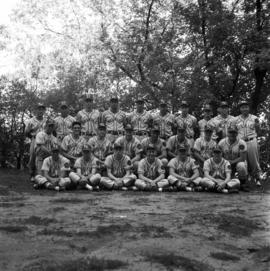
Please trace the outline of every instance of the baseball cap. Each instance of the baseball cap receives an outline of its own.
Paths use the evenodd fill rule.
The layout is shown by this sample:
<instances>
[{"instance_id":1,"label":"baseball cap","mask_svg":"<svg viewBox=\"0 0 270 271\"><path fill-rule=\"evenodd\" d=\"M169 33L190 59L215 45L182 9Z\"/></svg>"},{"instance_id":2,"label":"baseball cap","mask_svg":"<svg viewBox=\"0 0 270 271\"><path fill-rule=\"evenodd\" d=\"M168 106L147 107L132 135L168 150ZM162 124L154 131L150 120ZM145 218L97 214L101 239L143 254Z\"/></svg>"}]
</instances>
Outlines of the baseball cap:
<instances>
[{"instance_id":1,"label":"baseball cap","mask_svg":"<svg viewBox=\"0 0 270 271\"><path fill-rule=\"evenodd\" d=\"M59 151L60 150L60 146L56 143L53 143L51 149L51 151Z\"/></svg>"},{"instance_id":2,"label":"baseball cap","mask_svg":"<svg viewBox=\"0 0 270 271\"><path fill-rule=\"evenodd\" d=\"M185 131L186 130L186 126L184 122L182 122L178 124L177 127L177 131Z\"/></svg>"},{"instance_id":3,"label":"baseball cap","mask_svg":"<svg viewBox=\"0 0 270 271\"><path fill-rule=\"evenodd\" d=\"M213 150L214 153L222 153L223 152L221 147L218 145L216 145Z\"/></svg>"},{"instance_id":4,"label":"baseball cap","mask_svg":"<svg viewBox=\"0 0 270 271\"><path fill-rule=\"evenodd\" d=\"M46 122L46 126L50 126L55 124L54 120L50 118L48 118Z\"/></svg>"},{"instance_id":5,"label":"baseball cap","mask_svg":"<svg viewBox=\"0 0 270 271\"><path fill-rule=\"evenodd\" d=\"M211 125L207 124L206 126L205 124L205 131L213 131L213 127Z\"/></svg>"},{"instance_id":6,"label":"baseball cap","mask_svg":"<svg viewBox=\"0 0 270 271\"><path fill-rule=\"evenodd\" d=\"M238 129L236 125L232 124L228 127L228 132L230 133L234 133L232 132L237 133L238 133Z\"/></svg>"},{"instance_id":7,"label":"baseball cap","mask_svg":"<svg viewBox=\"0 0 270 271\"><path fill-rule=\"evenodd\" d=\"M228 103L226 101L222 101L220 104L220 107L229 107Z\"/></svg>"},{"instance_id":8,"label":"baseball cap","mask_svg":"<svg viewBox=\"0 0 270 271\"><path fill-rule=\"evenodd\" d=\"M125 130L133 131L133 126L130 124L128 124L125 126Z\"/></svg>"},{"instance_id":9,"label":"baseball cap","mask_svg":"<svg viewBox=\"0 0 270 271\"><path fill-rule=\"evenodd\" d=\"M119 100L117 96L113 96L110 98L110 102L118 102Z\"/></svg>"},{"instance_id":10,"label":"baseball cap","mask_svg":"<svg viewBox=\"0 0 270 271\"><path fill-rule=\"evenodd\" d=\"M93 95L91 94L86 94L85 97L85 101L93 101Z\"/></svg>"},{"instance_id":11,"label":"baseball cap","mask_svg":"<svg viewBox=\"0 0 270 271\"><path fill-rule=\"evenodd\" d=\"M188 150L188 145L183 143L184 144L180 144L177 146L177 150L180 151L186 150L184 151Z\"/></svg>"},{"instance_id":12,"label":"baseball cap","mask_svg":"<svg viewBox=\"0 0 270 271\"><path fill-rule=\"evenodd\" d=\"M158 125L154 125L151 130L153 132L160 132L159 126Z\"/></svg>"},{"instance_id":13,"label":"baseball cap","mask_svg":"<svg viewBox=\"0 0 270 271\"><path fill-rule=\"evenodd\" d=\"M138 96L135 102L138 103L144 103L145 99L141 96Z\"/></svg>"},{"instance_id":14,"label":"baseball cap","mask_svg":"<svg viewBox=\"0 0 270 271\"><path fill-rule=\"evenodd\" d=\"M102 122L98 124L98 129L106 129L106 127L105 123L102 123Z\"/></svg>"},{"instance_id":15,"label":"baseball cap","mask_svg":"<svg viewBox=\"0 0 270 271\"><path fill-rule=\"evenodd\" d=\"M118 143L114 143L114 149L123 149L123 146L122 145Z\"/></svg>"},{"instance_id":16,"label":"baseball cap","mask_svg":"<svg viewBox=\"0 0 270 271\"><path fill-rule=\"evenodd\" d=\"M207 104L203 107L203 111L212 111L212 107L208 104Z\"/></svg>"},{"instance_id":17,"label":"baseball cap","mask_svg":"<svg viewBox=\"0 0 270 271\"><path fill-rule=\"evenodd\" d=\"M167 106L167 103L162 99L161 101L160 99L159 105L162 106Z\"/></svg>"},{"instance_id":18,"label":"baseball cap","mask_svg":"<svg viewBox=\"0 0 270 271\"><path fill-rule=\"evenodd\" d=\"M152 144L148 144L146 148L146 150L155 150L155 146Z\"/></svg>"},{"instance_id":19,"label":"baseball cap","mask_svg":"<svg viewBox=\"0 0 270 271\"><path fill-rule=\"evenodd\" d=\"M42 103L38 103L36 106L36 108L44 108L45 110L46 106Z\"/></svg>"},{"instance_id":20,"label":"baseball cap","mask_svg":"<svg viewBox=\"0 0 270 271\"><path fill-rule=\"evenodd\" d=\"M90 151L91 150L91 146L88 144L84 144L82 147L82 151Z\"/></svg>"},{"instance_id":21,"label":"baseball cap","mask_svg":"<svg viewBox=\"0 0 270 271\"><path fill-rule=\"evenodd\" d=\"M60 108L67 108L68 106L66 102L64 101L63 100L60 104Z\"/></svg>"},{"instance_id":22,"label":"baseball cap","mask_svg":"<svg viewBox=\"0 0 270 271\"><path fill-rule=\"evenodd\" d=\"M240 107L243 105L249 105L248 101L246 100L241 100L238 105Z\"/></svg>"},{"instance_id":23,"label":"baseball cap","mask_svg":"<svg viewBox=\"0 0 270 271\"><path fill-rule=\"evenodd\" d=\"M189 105L187 101L182 101L180 105L182 106L180 107L188 107Z\"/></svg>"}]
</instances>

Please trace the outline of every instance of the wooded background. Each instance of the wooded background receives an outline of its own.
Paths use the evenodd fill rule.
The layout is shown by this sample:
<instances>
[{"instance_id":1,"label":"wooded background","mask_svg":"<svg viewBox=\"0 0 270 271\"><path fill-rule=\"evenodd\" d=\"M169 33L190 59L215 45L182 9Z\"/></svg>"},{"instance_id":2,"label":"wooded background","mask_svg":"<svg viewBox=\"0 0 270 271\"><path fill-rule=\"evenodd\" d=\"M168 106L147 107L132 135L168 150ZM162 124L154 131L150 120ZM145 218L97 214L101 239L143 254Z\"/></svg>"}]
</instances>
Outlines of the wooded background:
<instances>
[{"instance_id":1,"label":"wooded background","mask_svg":"<svg viewBox=\"0 0 270 271\"><path fill-rule=\"evenodd\" d=\"M167 0L48 0L21 0L12 12L10 25L0 25L0 50L13 58L14 68L3 73L0 79L1 131L2 166L8 159L8 155L14 152L20 159L24 152L23 122L32 114L36 103L41 101L51 108L48 112L56 112L60 101L65 100L75 113L82 108L81 94L88 92L95 94L96 107L108 108L109 95L116 94L120 97L122 110L131 110L137 96L142 94L147 100L148 110L157 107L160 99L166 100L173 112L178 111L180 102L183 98L189 102L195 115L200 118L201 109L204 103L211 103L215 111L221 99L230 102L232 114L238 114L237 104L240 99L246 98L250 101L252 113L259 115L264 112L266 125L270 114L270 79L269 75L270 59L270 2L265 0L189 0L175 1Z\"/></svg>"}]
</instances>

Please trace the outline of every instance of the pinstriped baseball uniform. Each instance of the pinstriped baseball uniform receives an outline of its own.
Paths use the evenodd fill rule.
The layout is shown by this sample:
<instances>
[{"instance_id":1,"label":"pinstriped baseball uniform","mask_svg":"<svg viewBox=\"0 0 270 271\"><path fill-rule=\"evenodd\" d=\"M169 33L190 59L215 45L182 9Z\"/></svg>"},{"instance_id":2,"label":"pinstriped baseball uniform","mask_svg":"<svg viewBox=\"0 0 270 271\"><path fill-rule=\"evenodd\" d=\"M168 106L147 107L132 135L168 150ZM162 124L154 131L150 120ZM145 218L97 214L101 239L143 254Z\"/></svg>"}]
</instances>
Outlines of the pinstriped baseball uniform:
<instances>
[{"instance_id":1,"label":"pinstriped baseball uniform","mask_svg":"<svg viewBox=\"0 0 270 271\"><path fill-rule=\"evenodd\" d=\"M75 169L81 169L81 174L84 176L89 176L87 175L91 174L93 168L97 168L97 159L93 156L92 155L88 162L82 157L78 158L75 163L74 166Z\"/></svg>"},{"instance_id":2,"label":"pinstriped baseball uniform","mask_svg":"<svg viewBox=\"0 0 270 271\"><path fill-rule=\"evenodd\" d=\"M146 177L152 180L154 180L162 174L166 173L165 172L165 171L163 168L163 167L162 163L160 159L156 158L155 159L153 163L149 163L147 158L143 158L139 163L138 168L138 174L141 174Z\"/></svg>"},{"instance_id":3,"label":"pinstriped baseball uniform","mask_svg":"<svg viewBox=\"0 0 270 271\"><path fill-rule=\"evenodd\" d=\"M104 139L100 139L97 136L91 137L88 142L88 143L91 147L92 153L93 151L94 156L103 161L104 161L107 156L112 150L112 145L109 139L106 136Z\"/></svg>"},{"instance_id":4,"label":"pinstriped baseball uniform","mask_svg":"<svg viewBox=\"0 0 270 271\"><path fill-rule=\"evenodd\" d=\"M201 119L198 123L199 128L200 132L200 137L204 137L205 133L205 126L210 126L214 128L215 126L214 121L213 123L213 119L208 120L204 119ZM215 131L214 129L212 136L213 139L216 139Z\"/></svg>"},{"instance_id":5,"label":"pinstriped baseball uniform","mask_svg":"<svg viewBox=\"0 0 270 271\"><path fill-rule=\"evenodd\" d=\"M103 116L107 129L107 131L124 132L124 125L126 121L126 113L120 110L118 112L114 113L109 109L109 110L104 111Z\"/></svg>"},{"instance_id":6,"label":"pinstriped baseball uniform","mask_svg":"<svg viewBox=\"0 0 270 271\"><path fill-rule=\"evenodd\" d=\"M225 118L223 118L220 114L212 119L211 120L214 128L216 132L218 132L222 131L222 134L223 138L227 137L228 133L228 128L230 125L230 124L234 122L235 119L236 118L230 115L229 115Z\"/></svg>"},{"instance_id":7,"label":"pinstriped baseball uniform","mask_svg":"<svg viewBox=\"0 0 270 271\"><path fill-rule=\"evenodd\" d=\"M179 138L176 134L175 136L172 136L168 139L167 144L166 146L169 151L175 154L177 153L178 146L181 144L184 144L189 146L189 152L192 146L192 144L188 138L185 138L184 141L180 142L179 143Z\"/></svg>"},{"instance_id":8,"label":"pinstriped baseball uniform","mask_svg":"<svg viewBox=\"0 0 270 271\"><path fill-rule=\"evenodd\" d=\"M238 139L232 144L231 145L228 138L225 138L221 140L218 145L222 147L224 158L227 160L234 160L240 157L240 153L243 153L247 151L247 147L246 143L242 139ZM242 145L242 150L241 148Z\"/></svg>"},{"instance_id":9,"label":"pinstriped baseball uniform","mask_svg":"<svg viewBox=\"0 0 270 271\"><path fill-rule=\"evenodd\" d=\"M81 156L82 152L82 148L85 143L86 145L86 141L83 136L79 136L79 138L77 139L74 138L72 134L65 136L62 142L61 147L62 149L70 155L77 157Z\"/></svg>"},{"instance_id":10,"label":"pinstriped baseball uniform","mask_svg":"<svg viewBox=\"0 0 270 271\"><path fill-rule=\"evenodd\" d=\"M141 143L142 147L143 153L146 154L147 146L150 144L154 145L155 149L157 153L155 154L158 156L160 156L165 149L166 151L166 144L165 140L164 140L160 138L158 138L157 142L154 143L152 142L150 137L146 137L148 138L143 139Z\"/></svg>"},{"instance_id":11,"label":"pinstriped baseball uniform","mask_svg":"<svg viewBox=\"0 0 270 271\"><path fill-rule=\"evenodd\" d=\"M26 122L25 131L28 132L32 130L31 134L34 139L36 135L37 135L37 133L44 130L46 122L46 119L44 118L41 120L39 120L35 117L33 117Z\"/></svg>"},{"instance_id":12,"label":"pinstriped baseball uniform","mask_svg":"<svg viewBox=\"0 0 270 271\"><path fill-rule=\"evenodd\" d=\"M68 115L68 116L64 118L61 116L59 116L54 119L56 128L57 136L59 138L62 140L65 136L70 134L72 131L72 123L76 121L76 119L70 115Z\"/></svg>"},{"instance_id":13,"label":"pinstriped baseball uniform","mask_svg":"<svg viewBox=\"0 0 270 271\"><path fill-rule=\"evenodd\" d=\"M141 113L139 113L135 110L129 114L128 117L133 128L135 133L141 132L146 134L149 128L149 124L153 117L152 117L151 113L145 110Z\"/></svg>"},{"instance_id":14,"label":"pinstriped baseball uniform","mask_svg":"<svg viewBox=\"0 0 270 271\"><path fill-rule=\"evenodd\" d=\"M226 179L226 173L231 173L231 166L229 162L223 158L219 164L215 163L214 159L212 158L209 159L204 162L203 172L208 171L210 176L211 176L214 178L218 178L224 180Z\"/></svg>"},{"instance_id":15,"label":"pinstriped baseball uniform","mask_svg":"<svg viewBox=\"0 0 270 271\"><path fill-rule=\"evenodd\" d=\"M35 142L36 146L41 145L47 148L49 152L50 150L51 152L52 147L54 144L58 144L58 141L56 137L52 134L48 134L44 131L42 131L37 133ZM39 155L39 153L36 154Z\"/></svg>"},{"instance_id":16,"label":"pinstriped baseball uniform","mask_svg":"<svg viewBox=\"0 0 270 271\"><path fill-rule=\"evenodd\" d=\"M48 175L53 178L56 177L60 177L61 175L61 168L63 168L65 164L70 162L69 160L61 155L59 155L59 159L57 161L53 160L51 156L48 157L44 159L41 170L46 171L48 171Z\"/></svg>"},{"instance_id":17,"label":"pinstriped baseball uniform","mask_svg":"<svg viewBox=\"0 0 270 271\"><path fill-rule=\"evenodd\" d=\"M109 169L111 169L111 173L117 178L121 178L125 176L126 172L126 170L129 166L128 163L130 160L130 159L127 155L123 155L121 159L120 160L116 159L115 155L113 154L107 157L105 161L105 166Z\"/></svg>"},{"instance_id":18,"label":"pinstriped baseball uniform","mask_svg":"<svg viewBox=\"0 0 270 271\"><path fill-rule=\"evenodd\" d=\"M187 157L185 161L181 161L178 157L174 157L176 158L171 159L168 165L169 168L173 168L175 171L175 173L181 176L189 178L193 175L195 169L199 168L199 166L195 161L193 158Z\"/></svg>"},{"instance_id":19,"label":"pinstriped baseball uniform","mask_svg":"<svg viewBox=\"0 0 270 271\"><path fill-rule=\"evenodd\" d=\"M210 141L206 141L204 137L199 137L201 138L196 139L194 146L194 150L198 151L200 155L201 155L204 160L208 159L212 157L212 151L215 147L217 145L215 141L212 138Z\"/></svg>"},{"instance_id":20,"label":"pinstriped baseball uniform","mask_svg":"<svg viewBox=\"0 0 270 271\"><path fill-rule=\"evenodd\" d=\"M186 136L190 138L193 138L194 136L194 128L197 124L197 119L193 116L191 114L187 114L187 115L185 118L183 115L179 114L175 116L175 120L177 125L179 126L183 126L183 124L185 125L186 129Z\"/></svg>"},{"instance_id":21,"label":"pinstriped baseball uniform","mask_svg":"<svg viewBox=\"0 0 270 271\"><path fill-rule=\"evenodd\" d=\"M236 126L238 130L238 137L246 142L247 148L247 155L248 165L251 170L252 174L256 174L262 171L261 170L259 162L259 155L257 139L256 140L257 135L255 127L255 123L258 122L258 118L254 115L250 114L245 118L241 115L237 116L235 119L234 123Z\"/></svg>"},{"instance_id":22,"label":"pinstriped baseball uniform","mask_svg":"<svg viewBox=\"0 0 270 271\"><path fill-rule=\"evenodd\" d=\"M166 115L162 116L161 117L160 113L159 113L153 116L154 123L158 125L160 129L160 137L163 138L167 138L173 135L172 127L173 127L175 122L175 118L174 115L168 112Z\"/></svg>"},{"instance_id":23,"label":"pinstriped baseball uniform","mask_svg":"<svg viewBox=\"0 0 270 271\"><path fill-rule=\"evenodd\" d=\"M124 136L122 136L118 138L115 143L120 145L124 147L123 148L124 154L128 156L132 159L142 150L141 147L140 141L135 137L133 136L131 141L127 141L126 137Z\"/></svg>"},{"instance_id":24,"label":"pinstriped baseball uniform","mask_svg":"<svg viewBox=\"0 0 270 271\"><path fill-rule=\"evenodd\" d=\"M82 124L82 134L91 135L96 134L98 123L99 117L100 119L100 114L98 110L93 110L90 112L88 112L84 109L77 113L76 119Z\"/></svg>"}]
</instances>

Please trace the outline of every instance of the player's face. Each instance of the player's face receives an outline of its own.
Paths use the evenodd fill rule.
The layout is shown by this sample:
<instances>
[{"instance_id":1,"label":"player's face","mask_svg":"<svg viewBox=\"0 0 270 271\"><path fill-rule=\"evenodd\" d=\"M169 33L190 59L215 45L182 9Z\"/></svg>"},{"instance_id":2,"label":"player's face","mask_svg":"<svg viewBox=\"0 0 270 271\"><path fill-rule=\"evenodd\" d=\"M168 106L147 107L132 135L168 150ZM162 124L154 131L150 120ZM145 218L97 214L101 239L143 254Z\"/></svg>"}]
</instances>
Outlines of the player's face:
<instances>
[{"instance_id":1,"label":"player's face","mask_svg":"<svg viewBox=\"0 0 270 271\"><path fill-rule=\"evenodd\" d=\"M237 139L237 133L233 132L229 132L228 135L229 140L233 142Z\"/></svg>"},{"instance_id":2,"label":"player's face","mask_svg":"<svg viewBox=\"0 0 270 271\"><path fill-rule=\"evenodd\" d=\"M85 109L92 109L93 107L93 101L94 100L89 99L85 100L84 105Z\"/></svg>"},{"instance_id":3,"label":"player's face","mask_svg":"<svg viewBox=\"0 0 270 271\"><path fill-rule=\"evenodd\" d=\"M189 108L185 106L184 106L182 107L181 108L182 114L187 115L189 110Z\"/></svg>"},{"instance_id":4,"label":"player's face","mask_svg":"<svg viewBox=\"0 0 270 271\"><path fill-rule=\"evenodd\" d=\"M48 134L51 134L54 130L54 125L53 124L49 124L49 126L48 124L46 130Z\"/></svg>"},{"instance_id":5,"label":"player's face","mask_svg":"<svg viewBox=\"0 0 270 271\"><path fill-rule=\"evenodd\" d=\"M81 131L81 126L76 124L76 126L75 124L72 128L74 135L80 135Z\"/></svg>"},{"instance_id":6,"label":"player's face","mask_svg":"<svg viewBox=\"0 0 270 271\"><path fill-rule=\"evenodd\" d=\"M241 115L242 114L249 114L249 105L242 105L240 108Z\"/></svg>"},{"instance_id":7,"label":"player's face","mask_svg":"<svg viewBox=\"0 0 270 271\"><path fill-rule=\"evenodd\" d=\"M97 131L98 135L100 138L104 138L106 134L106 129L98 129Z\"/></svg>"},{"instance_id":8,"label":"player's face","mask_svg":"<svg viewBox=\"0 0 270 271\"><path fill-rule=\"evenodd\" d=\"M212 136L212 131L205 131L205 138L208 140L210 140Z\"/></svg>"},{"instance_id":9,"label":"player's face","mask_svg":"<svg viewBox=\"0 0 270 271\"><path fill-rule=\"evenodd\" d=\"M110 105L111 109L116 111L117 109L118 111L118 107L119 103L116 101L111 101Z\"/></svg>"},{"instance_id":10,"label":"player's face","mask_svg":"<svg viewBox=\"0 0 270 271\"><path fill-rule=\"evenodd\" d=\"M204 111L204 115L206 118L210 118L212 115L212 111L210 110L206 110Z\"/></svg>"},{"instance_id":11,"label":"player's face","mask_svg":"<svg viewBox=\"0 0 270 271\"><path fill-rule=\"evenodd\" d=\"M222 157L222 152L213 152L213 159L217 162L221 161Z\"/></svg>"},{"instance_id":12,"label":"player's face","mask_svg":"<svg viewBox=\"0 0 270 271\"><path fill-rule=\"evenodd\" d=\"M185 149L182 149L178 150L178 157L181 159L183 159L187 157L187 151Z\"/></svg>"},{"instance_id":13,"label":"player's face","mask_svg":"<svg viewBox=\"0 0 270 271\"><path fill-rule=\"evenodd\" d=\"M142 102L138 102L137 101L136 106L138 112L142 112L144 109L144 103Z\"/></svg>"},{"instance_id":14,"label":"player's face","mask_svg":"<svg viewBox=\"0 0 270 271\"><path fill-rule=\"evenodd\" d=\"M224 107L220 107L220 113L224 115L228 115L229 111L229 108L226 106L222 106Z\"/></svg>"},{"instance_id":15,"label":"player's face","mask_svg":"<svg viewBox=\"0 0 270 271\"><path fill-rule=\"evenodd\" d=\"M185 137L185 130L177 130L177 134L180 139L184 139Z\"/></svg>"},{"instance_id":16,"label":"player's face","mask_svg":"<svg viewBox=\"0 0 270 271\"><path fill-rule=\"evenodd\" d=\"M115 148L114 151L115 156L119 158L122 157L123 153L123 149L121 148Z\"/></svg>"},{"instance_id":17,"label":"player's face","mask_svg":"<svg viewBox=\"0 0 270 271\"><path fill-rule=\"evenodd\" d=\"M167 112L167 106L165 105L160 105L160 110L161 114L164 114L164 116Z\"/></svg>"},{"instance_id":18,"label":"player's face","mask_svg":"<svg viewBox=\"0 0 270 271\"><path fill-rule=\"evenodd\" d=\"M39 118L43 117L43 116L45 112L45 108L43 107L38 107L36 113L38 118L39 116Z\"/></svg>"},{"instance_id":19,"label":"player's face","mask_svg":"<svg viewBox=\"0 0 270 271\"><path fill-rule=\"evenodd\" d=\"M157 140L159 136L159 132L157 131L152 131L151 133L151 137L153 141L156 141Z\"/></svg>"},{"instance_id":20,"label":"player's face","mask_svg":"<svg viewBox=\"0 0 270 271\"><path fill-rule=\"evenodd\" d=\"M126 130L126 138L129 140L133 139L132 138L133 133L132 130Z\"/></svg>"},{"instance_id":21,"label":"player's face","mask_svg":"<svg viewBox=\"0 0 270 271\"><path fill-rule=\"evenodd\" d=\"M90 158L90 150L83 150L82 154L83 154L84 159L89 160Z\"/></svg>"},{"instance_id":22,"label":"player's face","mask_svg":"<svg viewBox=\"0 0 270 271\"><path fill-rule=\"evenodd\" d=\"M63 117L66 117L67 116L69 112L68 107L64 106L60 108L60 112Z\"/></svg>"},{"instance_id":23,"label":"player's face","mask_svg":"<svg viewBox=\"0 0 270 271\"><path fill-rule=\"evenodd\" d=\"M52 159L54 160L58 160L59 156L59 150L53 150L52 153Z\"/></svg>"},{"instance_id":24,"label":"player's face","mask_svg":"<svg viewBox=\"0 0 270 271\"><path fill-rule=\"evenodd\" d=\"M147 150L147 157L149 161L154 161L154 160L156 156L156 151L152 149L148 149L150 150Z\"/></svg>"}]
</instances>

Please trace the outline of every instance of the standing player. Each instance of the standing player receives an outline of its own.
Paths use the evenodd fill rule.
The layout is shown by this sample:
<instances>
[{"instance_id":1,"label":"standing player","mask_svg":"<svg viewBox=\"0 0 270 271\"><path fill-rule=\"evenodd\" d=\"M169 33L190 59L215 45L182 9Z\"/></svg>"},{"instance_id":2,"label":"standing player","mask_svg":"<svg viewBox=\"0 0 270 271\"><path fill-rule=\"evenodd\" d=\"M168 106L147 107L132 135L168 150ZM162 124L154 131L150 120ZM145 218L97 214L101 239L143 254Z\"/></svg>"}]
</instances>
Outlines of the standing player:
<instances>
[{"instance_id":1,"label":"standing player","mask_svg":"<svg viewBox=\"0 0 270 271\"><path fill-rule=\"evenodd\" d=\"M53 134L55 128L53 119L48 119L46 122L45 126L45 130L37 133L35 141L35 146L36 166L37 174L40 175L41 173L41 169L43 162L45 158L51 155L52 146L59 143L57 139Z\"/></svg>"},{"instance_id":2,"label":"standing player","mask_svg":"<svg viewBox=\"0 0 270 271\"><path fill-rule=\"evenodd\" d=\"M143 156L147 155L147 149L150 144L154 146L156 151L156 154L157 158L161 160L164 167L166 167L168 163L167 155L166 144L165 140L164 140L159 137L160 131L159 127L157 126L153 126L150 132L150 137L145 138L141 143L143 152L142 153Z\"/></svg>"},{"instance_id":3,"label":"standing player","mask_svg":"<svg viewBox=\"0 0 270 271\"><path fill-rule=\"evenodd\" d=\"M193 115L189 114L189 106L187 102L186 101L182 101L181 106L181 114L177 114L175 117L176 124L179 126L182 126L184 122L184 124L186 128L186 137L190 139L194 142L195 131L198 127L197 126L197 120Z\"/></svg>"},{"instance_id":4,"label":"standing player","mask_svg":"<svg viewBox=\"0 0 270 271\"><path fill-rule=\"evenodd\" d=\"M97 167L98 171L102 176L105 170L106 172L106 168L104 165L105 160L108 155L112 153L112 144L106 135L106 127L104 123L99 123L97 132L97 136L93 136L95 137L89 139L88 143L91 147L92 152L94 156L98 159L97 163Z\"/></svg>"},{"instance_id":5,"label":"standing player","mask_svg":"<svg viewBox=\"0 0 270 271\"><path fill-rule=\"evenodd\" d=\"M39 103L36 108L36 116L32 117L29 121L26 122L25 131L26 136L30 138L31 140L29 154L29 163L28 161L29 172L31 177L31 181L34 181L34 176L36 175L36 171L35 164L36 166L35 147L35 139L38 132L44 130L45 126L46 120L44 117L44 115L46 108L44 105Z\"/></svg>"},{"instance_id":6,"label":"standing player","mask_svg":"<svg viewBox=\"0 0 270 271\"><path fill-rule=\"evenodd\" d=\"M116 139L120 136L124 134L124 126L126 123L126 114L122 111L119 108L119 101L117 97L112 97L110 100L110 109L106 110L103 114L102 116L102 120L104 121L107 128L107 132L109 140L113 143L114 143Z\"/></svg>"},{"instance_id":7,"label":"standing player","mask_svg":"<svg viewBox=\"0 0 270 271\"><path fill-rule=\"evenodd\" d=\"M89 144L85 144L82 148L82 157L78 158L75 163L74 166L76 173L72 172L69 175L70 179L74 182L78 184L79 186L91 191L94 189L99 191L99 186L98 186L100 182L101 176L97 171L97 158L95 158L91 152L91 148Z\"/></svg>"},{"instance_id":8,"label":"standing player","mask_svg":"<svg viewBox=\"0 0 270 271\"><path fill-rule=\"evenodd\" d=\"M51 148L51 153L49 157L45 158L42 164L41 170L40 174L35 176L35 181L34 188L45 188L58 191L64 189L71 184L71 180L68 178L67 173L67 169L69 169L69 160L62 156L59 151L59 145L57 144L53 144Z\"/></svg>"},{"instance_id":9,"label":"standing player","mask_svg":"<svg viewBox=\"0 0 270 271\"><path fill-rule=\"evenodd\" d=\"M114 147L114 152L113 154L108 156L105 161L105 165L107 169L107 176L109 177L102 177L100 182L102 186L108 189L117 189L126 190L130 187L132 187L136 179L136 175L132 174L131 173L130 168L131 170L131 163L130 158L126 155L123 154L123 147L115 142Z\"/></svg>"},{"instance_id":10,"label":"standing player","mask_svg":"<svg viewBox=\"0 0 270 271\"><path fill-rule=\"evenodd\" d=\"M215 140L212 139L213 129L213 128L210 124L206 125L204 129L204 133L203 137L201 137L197 138L194 144L194 156L200 166L200 170L202 174L203 172L203 166L205 161L212 157L212 152L214 148L215 148L217 144Z\"/></svg>"},{"instance_id":11,"label":"standing player","mask_svg":"<svg viewBox=\"0 0 270 271\"><path fill-rule=\"evenodd\" d=\"M136 108L133 112L128 115L128 122L133 126L135 135L139 140L140 142L145 138L148 136L148 131L150 127L153 120L152 116L149 112L144 109L144 99L139 97L136 101Z\"/></svg>"},{"instance_id":12,"label":"standing player","mask_svg":"<svg viewBox=\"0 0 270 271\"><path fill-rule=\"evenodd\" d=\"M92 137L97 134L96 133L98 122L100 118L100 113L98 110L94 109L93 96L88 94L85 96L84 105L84 109L78 112L76 117L77 121L81 123L82 125L82 134L85 138L87 142L91 136Z\"/></svg>"},{"instance_id":13,"label":"standing player","mask_svg":"<svg viewBox=\"0 0 270 271\"><path fill-rule=\"evenodd\" d=\"M118 138L115 143L116 143L123 146L123 150L125 155L129 156L130 159L134 170L137 171L138 165L138 163L141 159L141 155L142 149L141 145L139 141L136 137L133 136L133 127L129 124L128 123L125 127L126 134L125 135Z\"/></svg>"},{"instance_id":14,"label":"standing player","mask_svg":"<svg viewBox=\"0 0 270 271\"><path fill-rule=\"evenodd\" d=\"M160 138L161 138L166 141L169 137L173 135L173 129L175 124L175 120L174 115L169 112L168 110L167 103L166 103L163 101L161 101L159 105L159 113L153 116L153 120L154 124L158 126L160 131Z\"/></svg>"},{"instance_id":15,"label":"standing player","mask_svg":"<svg viewBox=\"0 0 270 271\"><path fill-rule=\"evenodd\" d=\"M164 189L169 187L169 183L167 179L165 179L165 170L163 165L162 164L161 160L156 157L156 149L154 145L150 144L148 144L146 150L146 154L147 152L146 158L142 159L139 163L138 170L138 177L139 177L135 182L135 186L140 190L149 191L154 190L152 191L157 191L157 190L161 192Z\"/></svg>"},{"instance_id":16,"label":"standing player","mask_svg":"<svg viewBox=\"0 0 270 271\"><path fill-rule=\"evenodd\" d=\"M248 166L249 170L254 178L256 178L256 183L259 187L263 178L262 170L259 163L259 153L257 139L257 134L260 129L260 124L258 119L256 116L249 113L250 111L249 105L247 101L241 101L239 104L241 114L235 118L235 124L238 130L238 135L240 139L244 140L247 146L247 158Z\"/></svg>"},{"instance_id":17,"label":"standing player","mask_svg":"<svg viewBox=\"0 0 270 271\"><path fill-rule=\"evenodd\" d=\"M247 147L246 142L241 139L237 138L238 134L238 131L236 125L232 125L228 127L228 137L227 137L223 139L219 142L219 145L222 149L224 156L224 158L230 162L232 169L232 175L235 175L236 172L240 181L242 190L248 191L247 190L246 183L248 174L247 169L246 159Z\"/></svg>"},{"instance_id":18,"label":"standing player","mask_svg":"<svg viewBox=\"0 0 270 271\"><path fill-rule=\"evenodd\" d=\"M223 193L236 192L240 189L240 181L237 179L231 179L231 166L229 162L222 157L222 148L217 145L213 151L213 157L205 161L203 171L204 169L204 177L199 184L204 188L210 191L214 191Z\"/></svg>"},{"instance_id":19,"label":"standing player","mask_svg":"<svg viewBox=\"0 0 270 271\"><path fill-rule=\"evenodd\" d=\"M189 153L190 155L190 151L193 146L192 145L192 141L189 140L186 136L186 129L184 123L182 123L182 125L177 127L177 135L172 136L168 139L167 144L167 149L168 157L170 158L174 158L177 156L178 150L178 146L182 144L189 146L188 154Z\"/></svg>"},{"instance_id":20,"label":"standing player","mask_svg":"<svg viewBox=\"0 0 270 271\"><path fill-rule=\"evenodd\" d=\"M193 191L194 186L199 184L201 180L201 178L199 178L199 169L198 171L199 166L194 159L189 156L189 145L185 144L181 144L177 146L177 157L173 158L169 163L168 166L170 170L170 174L168 178L169 183L174 187L175 187L179 190L188 191Z\"/></svg>"},{"instance_id":21,"label":"standing player","mask_svg":"<svg viewBox=\"0 0 270 271\"><path fill-rule=\"evenodd\" d=\"M200 137L204 138L204 131L205 127L209 125L210 126L214 126L214 124L212 122L212 117L213 113L212 108L209 104L206 104L203 108L203 119L201 119L198 123L199 128L200 132ZM215 135L214 134L212 135L213 139L215 139Z\"/></svg>"},{"instance_id":22,"label":"standing player","mask_svg":"<svg viewBox=\"0 0 270 271\"><path fill-rule=\"evenodd\" d=\"M72 123L72 133L64 137L61 144L62 152L64 156L70 160L72 165L74 165L75 161L82 155L82 146L87 143L86 142L85 138L81 135L81 123L76 121Z\"/></svg>"},{"instance_id":23,"label":"standing player","mask_svg":"<svg viewBox=\"0 0 270 271\"><path fill-rule=\"evenodd\" d=\"M61 115L55 118L54 121L55 121L57 137L60 143L62 141L64 137L72 133L72 123L76 121L76 119L70 115L69 116L69 111L68 106L66 102L61 102L60 107L60 111Z\"/></svg>"},{"instance_id":24,"label":"standing player","mask_svg":"<svg viewBox=\"0 0 270 271\"><path fill-rule=\"evenodd\" d=\"M223 138L225 138L228 134L228 128L230 124L234 121L234 117L230 115L229 114L229 106L227 102L224 101L220 103L219 110L220 114L215 117L211 120L212 123L210 124L214 125L215 131L217 137L217 141L219 141Z\"/></svg>"}]
</instances>

